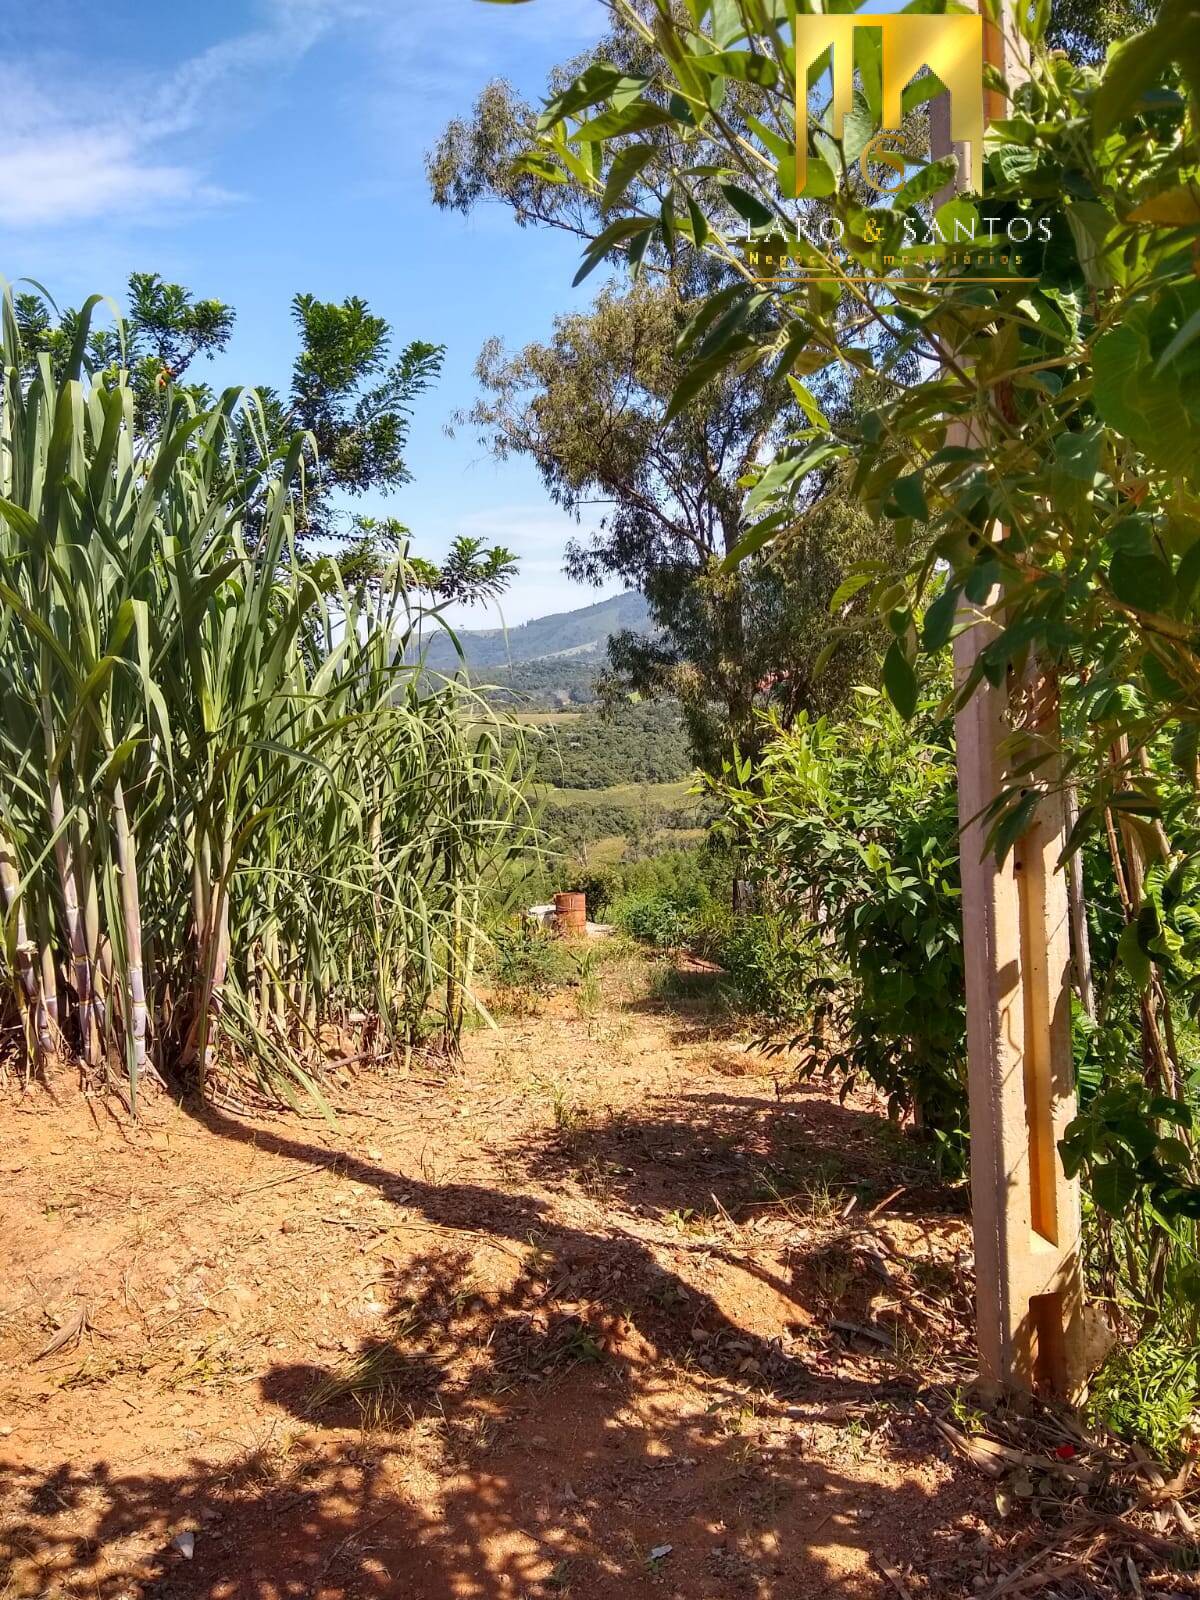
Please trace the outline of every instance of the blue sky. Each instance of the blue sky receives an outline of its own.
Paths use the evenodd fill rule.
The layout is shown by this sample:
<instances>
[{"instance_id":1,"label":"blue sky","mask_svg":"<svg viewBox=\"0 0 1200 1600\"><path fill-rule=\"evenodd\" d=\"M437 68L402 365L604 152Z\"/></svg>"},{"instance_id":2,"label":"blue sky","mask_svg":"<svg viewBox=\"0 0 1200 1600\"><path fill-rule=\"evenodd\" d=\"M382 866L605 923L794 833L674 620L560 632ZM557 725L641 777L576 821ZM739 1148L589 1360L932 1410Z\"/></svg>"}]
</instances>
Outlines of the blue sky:
<instances>
[{"instance_id":1,"label":"blue sky","mask_svg":"<svg viewBox=\"0 0 1200 1600\"><path fill-rule=\"evenodd\" d=\"M452 413L474 399L473 363L484 340L498 333L512 346L548 334L554 313L587 299L569 286L579 255L573 241L516 226L497 208L466 220L434 211L423 176L423 156L451 115L466 112L485 81L504 75L530 97L540 94L549 67L599 38L605 22L600 0L538 0L527 6L488 6L473 0L183 0L164 6L160 0L44 0L40 6L0 8L0 276L38 278L64 304L97 290L120 295L130 270L151 270L233 304L239 316L230 351L202 375L217 383L286 381L295 347L287 306L297 290L332 299L360 293L391 322L399 343L418 336L449 346L444 378L421 406L412 437L413 485L367 510L389 510L410 524L421 552L435 557L458 531L510 544L521 558L522 577L503 609L508 623L598 598L561 577L561 554L573 525L550 503L530 466L493 463L467 429L451 440L443 431Z\"/></svg>"}]
</instances>

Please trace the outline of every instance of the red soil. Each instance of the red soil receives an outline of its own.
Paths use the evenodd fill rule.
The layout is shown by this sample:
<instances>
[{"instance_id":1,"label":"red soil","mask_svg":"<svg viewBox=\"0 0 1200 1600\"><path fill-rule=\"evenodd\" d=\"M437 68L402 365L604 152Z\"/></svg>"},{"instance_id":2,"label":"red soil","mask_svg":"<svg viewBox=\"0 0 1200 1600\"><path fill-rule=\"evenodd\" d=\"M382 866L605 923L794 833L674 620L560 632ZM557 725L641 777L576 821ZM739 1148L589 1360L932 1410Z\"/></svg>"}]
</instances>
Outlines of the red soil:
<instances>
[{"instance_id":1,"label":"red soil","mask_svg":"<svg viewBox=\"0 0 1200 1600\"><path fill-rule=\"evenodd\" d=\"M925 1596L965 1594L992 1490L947 1452L916 1396L914 1366L963 1346L965 1228L875 1105L818 1087L777 1095L779 1065L729 1038L705 997L667 1005L649 998L644 964L603 968L604 1000L592 1015L567 993L469 1039L463 1066L443 1082L420 1072L334 1076L335 1125L314 1114L265 1116L150 1102L136 1124L63 1083L0 1103L0 1595L222 1600L404 1596L406 1600L683 1597ZM908 1186L873 1222L856 1222L901 1184ZM38 1358L57 1328L77 1336ZM347 1394L357 1364L376 1380Z\"/></svg>"}]
</instances>

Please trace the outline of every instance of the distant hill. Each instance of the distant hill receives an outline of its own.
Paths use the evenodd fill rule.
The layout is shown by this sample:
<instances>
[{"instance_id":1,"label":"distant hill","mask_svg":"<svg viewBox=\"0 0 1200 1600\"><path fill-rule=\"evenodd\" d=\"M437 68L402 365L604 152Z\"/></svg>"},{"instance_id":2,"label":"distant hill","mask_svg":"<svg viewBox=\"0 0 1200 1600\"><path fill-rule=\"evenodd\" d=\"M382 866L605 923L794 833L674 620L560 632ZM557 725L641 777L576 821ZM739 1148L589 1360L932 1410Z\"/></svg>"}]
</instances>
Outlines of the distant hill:
<instances>
[{"instance_id":1,"label":"distant hill","mask_svg":"<svg viewBox=\"0 0 1200 1600\"><path fill-rule=\"evenodd\" d=\"M559 661L566 667L597 663L603 658L609 636L625 629L643 632L650 630L649 614L643 597L633 591L583 608L539 618L509 629L463 630L457 636L472 675L477 678L504 667ZM447 636L427 636L427 663L437 671L453 671L459 664L453 644Z\"/></svg>"}]
</instances>

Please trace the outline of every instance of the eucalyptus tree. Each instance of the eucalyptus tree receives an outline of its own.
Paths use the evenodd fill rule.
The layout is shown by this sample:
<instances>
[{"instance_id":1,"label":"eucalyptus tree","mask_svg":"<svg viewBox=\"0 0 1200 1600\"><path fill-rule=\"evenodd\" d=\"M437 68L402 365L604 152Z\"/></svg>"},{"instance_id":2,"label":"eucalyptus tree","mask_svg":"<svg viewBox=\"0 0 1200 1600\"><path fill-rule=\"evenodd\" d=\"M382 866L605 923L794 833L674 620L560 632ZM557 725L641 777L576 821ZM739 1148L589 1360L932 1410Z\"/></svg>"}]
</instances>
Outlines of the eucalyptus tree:
<instances>
[{"instance_id":1,"label":"eucalyptus tree","mask_svg":"<svg viewBox=\"0 0 1200 1600\"><path fill-rule=\"evenodd\" d=\"M720 189L702 176L713 149L690 143L672 119L639 96L655 57L638 20L653 7L614 11L612 31L594 50L552 73L550 90L582 106L600 95L613 109L599 118L599 132L611 142L612 162L602 181L585 145L554 160L539 146L539 115L502 82L485 87L470 117L452 120L427 162L436 203L465 212L490 201L508 206L518 224L571 232L589 245L577 282L602 267L617 274L587 310L558 317L549 338L512 353L492 340L476 365L482 396L464 419L498 456L521 454L535 463L553 499L594 526L567 547L566 569L582 582L623 581L645 594L655 627L648 637L624 633L611 640L606 692L674 696L682 704L697 759L715 771L734 745L753 749L760 737L759 710L772 703L786 715L830 708L852 682L876 675L870 627L845 625L838 633L838 665L818 684L813 668L832 631L828 604L855 558L889 559L890 535L854 507L835 471L810 488L825 499L823 541L805 537L733 572L721 567L745 533L746 480L804 420L786 372L756 362L730 363L704 387L689 378L693 362L732 335L749 351L778 330L770 295L721 315L722 301L738 284L726 261L688 249L685 228L700 223L702 205L724 204ZM697 171L697 200L684 229L675 228L673 170L685 160ZM834 373L827 385L816 379L822 405L836 413L857 402L852 390ZM750 132L751 101L733 86L726 107L731 126ZM648 209L663 221L649 234L640 220Z\"/></svg>"}]
</instances>

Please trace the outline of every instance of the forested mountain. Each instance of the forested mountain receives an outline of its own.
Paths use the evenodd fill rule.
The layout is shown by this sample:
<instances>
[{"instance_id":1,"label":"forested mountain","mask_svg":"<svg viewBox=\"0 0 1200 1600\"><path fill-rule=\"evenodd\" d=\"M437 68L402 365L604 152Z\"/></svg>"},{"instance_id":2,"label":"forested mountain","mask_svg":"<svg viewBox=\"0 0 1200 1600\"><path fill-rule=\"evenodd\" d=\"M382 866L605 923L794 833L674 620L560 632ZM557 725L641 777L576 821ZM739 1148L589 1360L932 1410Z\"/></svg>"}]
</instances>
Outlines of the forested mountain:
<instances>
[{"instance_id":1,"label":"forested mountain","mask_svg":"<svg viewBox=\"0 0 1200 1600\"><path fill-rule=\"evenodd\" d=\"M604 655L609 635L623 631L650 632L649 614L643 597L635 592L629 592L580 609L550 615L510 628L459 631L457 637L473 675L495 677L498 669L559 660L566 667L587 661L598 666ZM459 664L454 645L447 634L426 636L426 656L429 666L441 671L452 670Z\"/></svg>"}]
</instances>

